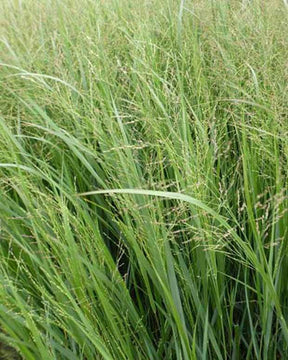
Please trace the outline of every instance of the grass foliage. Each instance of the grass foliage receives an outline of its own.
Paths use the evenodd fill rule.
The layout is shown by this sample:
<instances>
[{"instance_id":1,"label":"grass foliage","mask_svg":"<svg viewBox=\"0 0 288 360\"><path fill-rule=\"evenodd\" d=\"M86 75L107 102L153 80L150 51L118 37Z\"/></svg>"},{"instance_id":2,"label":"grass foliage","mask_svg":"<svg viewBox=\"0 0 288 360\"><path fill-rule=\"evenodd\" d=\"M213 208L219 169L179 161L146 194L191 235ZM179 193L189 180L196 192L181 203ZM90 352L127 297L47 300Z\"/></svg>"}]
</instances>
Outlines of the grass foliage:
<instances>
[{"instance_id":1,"label":"grass foliage","mask_svg":"<svg viewBox=\"0 0 288 360\"><path fill-rule=\"evenodd\" d=\"M149 360L194 360L287 359L288 349L288 135L288 10L283 1L233 0L96 0L2 0L0 6L0 93L0 345L1 358L14 359L17 354L26 360Z\"/></svg>"}]
</instances>

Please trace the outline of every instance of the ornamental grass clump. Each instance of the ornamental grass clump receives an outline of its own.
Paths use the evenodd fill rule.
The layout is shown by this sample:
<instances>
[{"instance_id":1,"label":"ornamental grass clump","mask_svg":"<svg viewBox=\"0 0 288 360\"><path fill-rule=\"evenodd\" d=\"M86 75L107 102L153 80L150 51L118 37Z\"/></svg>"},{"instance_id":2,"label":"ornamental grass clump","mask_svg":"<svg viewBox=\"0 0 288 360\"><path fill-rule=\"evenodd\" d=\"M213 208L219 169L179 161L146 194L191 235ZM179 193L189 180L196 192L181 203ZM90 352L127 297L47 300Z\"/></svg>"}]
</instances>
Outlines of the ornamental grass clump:
<instances>
[{"instance_id":1,"label":"ornamental grass clump","mask_svg":"<svg viewBox=\"0 0 288 360\"><path fill-rule=\"evenodd\" d=\"M174 0L118 1L63 0L31 1L3 0L0 5L0 301L0 358L34 360L165 360L269 360L286 359L288 351L288 290L287 286L288 196L288 68L287 9L283 1Z\"/></svg>"}]
</instances>

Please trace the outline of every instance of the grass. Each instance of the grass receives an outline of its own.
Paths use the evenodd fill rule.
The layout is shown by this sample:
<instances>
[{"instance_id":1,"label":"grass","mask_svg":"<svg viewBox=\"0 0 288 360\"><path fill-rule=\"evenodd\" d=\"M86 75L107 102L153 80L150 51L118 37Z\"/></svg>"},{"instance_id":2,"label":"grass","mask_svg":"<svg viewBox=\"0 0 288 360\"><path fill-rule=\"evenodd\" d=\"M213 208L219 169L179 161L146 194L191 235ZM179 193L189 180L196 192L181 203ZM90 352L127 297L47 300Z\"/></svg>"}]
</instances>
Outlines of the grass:
<instances>
[{"instance_id":1,"label":"grass","mask_svg":"<svg viewBox=\"0 0 288 360\"><path fill-rule=\"evenodd\" d=\"M0 357L4 359L47 360L144 359L194 360L286 359L288 350L288 291L287 282L288 260L288 120L287 5L283 1L173 0L120 1L62 0L2 0L0 7L1 44L0 49L0 279Z\"/></svg>"}]
</instances>

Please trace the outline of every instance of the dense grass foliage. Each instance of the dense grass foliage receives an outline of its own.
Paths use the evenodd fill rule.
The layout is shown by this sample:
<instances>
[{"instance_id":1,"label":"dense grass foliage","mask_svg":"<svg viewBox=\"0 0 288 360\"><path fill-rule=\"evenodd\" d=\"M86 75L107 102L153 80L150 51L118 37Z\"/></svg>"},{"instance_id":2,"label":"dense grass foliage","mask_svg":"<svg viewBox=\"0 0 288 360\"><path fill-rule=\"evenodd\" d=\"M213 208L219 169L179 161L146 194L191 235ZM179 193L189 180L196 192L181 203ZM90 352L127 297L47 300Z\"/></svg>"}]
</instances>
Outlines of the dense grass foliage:
<instances>
[{"instance_id":1,"label":"dense grass foliage","mask_svg":"<svg viewBox=\"0 0 288 360\"><path fill-rule=\"evenodd\" d=\"M1 39L0 90L0 353L3 359L52 360L137 360L193 360L288 359L288 211L288 10L283 1L215 0L105 0L2 0L0 6Z\"/></svg>"}]
</instances>

